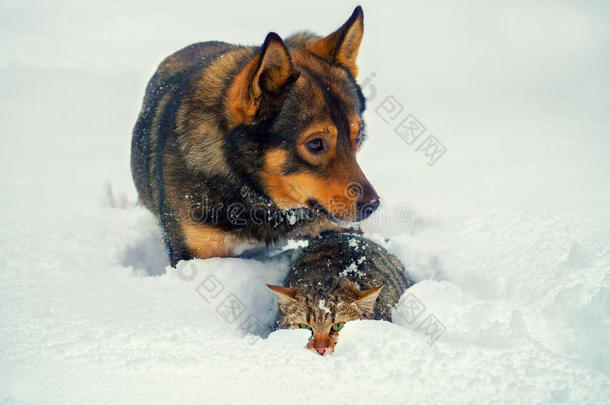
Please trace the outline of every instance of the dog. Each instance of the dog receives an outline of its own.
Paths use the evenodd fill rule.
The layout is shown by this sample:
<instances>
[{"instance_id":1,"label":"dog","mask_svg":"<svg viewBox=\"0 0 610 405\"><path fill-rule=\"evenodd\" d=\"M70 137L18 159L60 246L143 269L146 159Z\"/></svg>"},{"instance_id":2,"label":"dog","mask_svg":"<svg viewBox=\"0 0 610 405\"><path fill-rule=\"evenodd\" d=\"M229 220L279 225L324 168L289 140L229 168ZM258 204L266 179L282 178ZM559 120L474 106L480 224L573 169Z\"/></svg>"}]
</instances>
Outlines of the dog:
<instances>
[{"instance_id":1,"label":"dog","mask_svg":"<svg viewBox=\"0 0 610 405\"><path fill-rule=\"evenodd\" d=\"M182 49L164 59L147 85L142 107L133 132L131 152L132 174L141 203L156 215L160 223L172 266L182 259L237 256L245 245L268 245L292 237L316 237L321 231L344 229L347 223L356 223L368 217L379 205L379 197L357 163L356 155L364 139L364 121L365 99L356 80L358 70L356 59L363 33L363 11L358 6L349 19L336 31L324 38L305 31L289 37L284 41L273 31L267 35L262 46L241 46L216 41L197 43Z\"/></svg>"}]
</instances>

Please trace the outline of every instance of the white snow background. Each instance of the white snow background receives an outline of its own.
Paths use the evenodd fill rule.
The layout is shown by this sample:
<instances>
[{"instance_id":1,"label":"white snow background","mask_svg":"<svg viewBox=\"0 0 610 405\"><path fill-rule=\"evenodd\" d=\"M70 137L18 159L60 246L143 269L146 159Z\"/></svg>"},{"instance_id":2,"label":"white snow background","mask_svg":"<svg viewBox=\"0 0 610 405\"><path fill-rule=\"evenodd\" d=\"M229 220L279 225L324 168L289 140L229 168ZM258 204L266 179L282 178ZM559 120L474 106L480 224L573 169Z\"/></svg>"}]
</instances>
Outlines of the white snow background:
<instances>
[{"instance_id":1,"label":"white snow background","mask_svg":"<svg viewBox=\"0 0 610 405\"><path fill-rule=\"evenodd\" d=\"M165 253L154 217L137 203L129 167L130 136L148 80L163 57L190 43L212 39L259 45L270 30L284 36L301 29L327 34L347 20L356 2L160 1L1 1L0 12L0 403L18 404L85 403L385 403L610 403L610 97L610 11L605 2L522 1L364 2L365 34L359 57L361 83L369 76L375 92L366 112L369 139L358 158L385 205L363 225L368 236L381 241L404 262L417 284L409 291L426 309L419 319L402 325L370 321L346 324L334 356L322 357L305 350L306 331L278 331L264 338L244 334L236 324L226 322L198 292L198 285L211 274L230 292L240 298L249 313L270 326L277 310L274 297L263 284L280 282L286 270L286 260L212 259L192 262L193 280L186 281L166 266ZM397 122L411 113L427 128L419 141L409 146L394 131ZM446 147L446 153L431 167L417 144L431 133ZM374 110L390 95L405 108L401 116L388 124ZM418 323L432 314L446 329L433 344Z\"/></svg>"}]
</instances>

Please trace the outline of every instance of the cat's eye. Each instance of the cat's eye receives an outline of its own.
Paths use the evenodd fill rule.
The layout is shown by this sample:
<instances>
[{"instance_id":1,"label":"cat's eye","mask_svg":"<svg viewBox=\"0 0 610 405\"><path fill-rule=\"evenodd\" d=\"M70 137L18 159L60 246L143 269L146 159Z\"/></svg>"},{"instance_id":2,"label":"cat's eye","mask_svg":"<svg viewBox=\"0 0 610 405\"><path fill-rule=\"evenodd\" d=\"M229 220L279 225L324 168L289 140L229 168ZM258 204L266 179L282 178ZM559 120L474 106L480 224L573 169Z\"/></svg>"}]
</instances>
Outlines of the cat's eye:
<instances>
[{"instance_id":1,"label":"cat's eye","mask_svg":"<svg viewBox=\"0 0 610 405\"><path fill-rule=\"evenodd\" d=\"M303 329L307 329L311 330L311 327L309 325L301 323L300 325L299 323L299 328Z\"/></svg>"},{"instance_id":2,"label":"cat's eye","mask_svg":"<svg viewBox=\"0 0 610 405\"><path fill-rule=\"evenodd\" d=\"M343 328L344 324L344 322L339 322L341 323L337 323L332 326L332 331L338 332L339 331Z\"/></svg>"}]
</instances>

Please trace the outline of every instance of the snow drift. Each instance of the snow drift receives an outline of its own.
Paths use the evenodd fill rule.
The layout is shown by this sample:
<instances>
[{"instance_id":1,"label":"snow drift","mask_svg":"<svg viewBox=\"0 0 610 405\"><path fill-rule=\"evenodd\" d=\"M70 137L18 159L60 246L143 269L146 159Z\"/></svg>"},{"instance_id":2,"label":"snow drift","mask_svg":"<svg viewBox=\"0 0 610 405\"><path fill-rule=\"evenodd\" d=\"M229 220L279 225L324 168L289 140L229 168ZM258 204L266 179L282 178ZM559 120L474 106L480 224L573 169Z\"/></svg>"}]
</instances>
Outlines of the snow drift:
<instances>
[{"instance_id":1,"label":"snow drift","mask_svg":"<svg viewBox=\"0 0 610 405\"><path fill-rule=\"evenodd\" d=\"M285 36L301 28L328 33L346 19L354 3L253 4L249 2L51 2L36 4L6 0L0 7L0 84L1 161L0 181L0 403L272 403L288 401L296 403L606 403L610 397L610 184L608 100L608 9L600 4L543 3L430 5L416 2L364 3L365 36L360 57L361 82L366 81L368 136L359 161L385 203L363 226L367 236L382 243L402 260L417 284L406 293L397 309L396 324L362 320L345 325L334 355L322 358L303 349L308 335L303 331L271 331L278 307L264 283L280 283L289 263L286 254L269 258L196 260L169 270L155 218L137 203L128 168L130 134L148 78L161 58L189 43L212 39L258 44L271 29ZM426 129L417 140L395 129L411 115ZM244 306L239 319L229 318L220 305L226 297L235 297ZM431 157L421 145L432 134L445 152Z\"/></svg>"}]
</instances>

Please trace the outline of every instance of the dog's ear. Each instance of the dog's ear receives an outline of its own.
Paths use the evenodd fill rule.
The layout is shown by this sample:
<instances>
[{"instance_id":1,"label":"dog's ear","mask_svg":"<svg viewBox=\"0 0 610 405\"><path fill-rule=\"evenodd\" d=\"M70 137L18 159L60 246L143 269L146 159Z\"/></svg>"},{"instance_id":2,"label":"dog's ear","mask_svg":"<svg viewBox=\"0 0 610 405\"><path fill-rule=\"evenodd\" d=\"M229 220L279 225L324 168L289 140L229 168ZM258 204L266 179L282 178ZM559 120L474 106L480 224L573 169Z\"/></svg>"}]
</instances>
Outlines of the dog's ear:
<instances>
[{"instance_id":1,"label":"dog's ear","mask_svg":"<svg viewBox=\"0 0 610 405\"><path fill-rule=\"evenodd\" d=\"M338 64L346 68L356 78L358 71L356 63L356 59L363 34L363 12L361 7L357 6L349 19L336 31L324 38L308 44L306 48L313 53L329 61L329 62Z\"/></svg>"},{"instance_id":2,"label":"dog's ear","mask_svg":"<svg viewBox=\"0 0 610 405\"><path fill-rule=\"evenodd\" d=\"M298 77L291 60L288 50L280 37L275 33L271 32L267 36L260 51L253 59L236 77L229 90L230 108L236 123L251 123L256 120L266 118L277 106L281 100L284 89Z\"/></svg>"}]
</instances>

